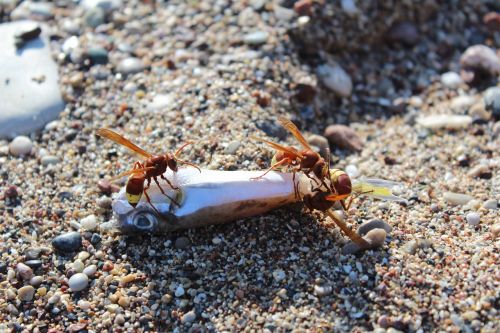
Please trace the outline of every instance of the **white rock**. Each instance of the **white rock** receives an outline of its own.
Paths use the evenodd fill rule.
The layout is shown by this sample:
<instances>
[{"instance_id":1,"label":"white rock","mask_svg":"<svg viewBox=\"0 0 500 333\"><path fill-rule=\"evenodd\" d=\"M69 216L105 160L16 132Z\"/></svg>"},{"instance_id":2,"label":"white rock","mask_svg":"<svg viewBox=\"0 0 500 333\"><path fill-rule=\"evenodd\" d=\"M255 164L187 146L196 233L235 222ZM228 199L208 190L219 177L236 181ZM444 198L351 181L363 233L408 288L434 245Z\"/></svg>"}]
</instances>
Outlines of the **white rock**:
<instances>
[{"instance_id":1,"label":"white rock","mask_svg":"<svg viewBox=\"0 0 500 333\"><path fill-rule=\"evenodd\" d=\"M171 95L165 94L161 94L154 96L154 97L152 101L148 103L146 107L148 111L157 112L164 112L171 106L174 101L174 99Z\"/></svg>"},{"instance_id":2,"label":"white rock","mask_svg":"<svg viewBox=\"0 0 500 333\"><path fill-rule=\"evenodd\" d=\"M420 117L417 119L417 123L426 128L433 129L457 129L464 128L468 126L472 123L472 118L469 116L458 115L444 114L435 115Z\"/></svg>"},{"instance_id":3,"label":"white rock","mask_svg":"<svg viewBox=\"0 0 500 333\"><path fill-rule=\"evenodd\" d=\"M80 259L76 259L73 263L72 266L75 271L79 273L83 271L84 267L85 267L83 263Z\"/></svg>"},{"instance_id":4,"label":"white rock","mask_svg":"<svg viewBox=\"0 0 500 333\"><path fill-rule=\"evenodd\" d=\"M352 81L350 77L345 70L338 65L329 65L325 64L317 67L316 71L318 76L325 86L336 94L341 97L347 97L351 95L353 86Z\"/></svg>"},{"instance_id":5,"label":"white rock","mask_svg":"<svg viewBox=\"0 0 500 333\"><path fill-rule=\"evenodd\" d=\"M184 295L185 293L185 291L182 285L180 285L176 288L175 293L175 295L176 297L180 297Z\"/></svg>"},{"instance_id":6,"label":"white rock","mask_svg":"<svg viewBox=\"0 0 500 333\"><path fill-rule=\"evenodd\" d=\"M450 103L450 105L451 109L457 112L463 112L467 110L476 102L476 98L472 97L474 96L469 96L463 95L462 96L458 96L452 99Z\"/></svg>"},{"instance_id":7,"label":"white rock","mask_svg":"<svg viewBox=\"0 0 500 333\"><path fill-rule=\"evenodd\" d=\"M483 208L491 210L493 210L497 209L498 205L498 201L495 199L490 199L483 203Z\"/></svg>"},{"instance_id":8,"label":"white rock","mask_svg":"<svg viewBox=\"0 0 500 333\"><path fill-rule=\"evenodd\" d=\"M353 179L357 178L360 174L359 170L358 169L355 165L347 165L345 169L345 171L349 176L349 177Z\"/></svg>"},{"instance_id":9,"label":"white rock","mask_svg":"<svg viewBox=\"0 0 500 333\"><path fill-rule=\"evenodd\" d=\"M0 24L0 62L1 66L0 75L0 100L2 101L0 113L0 137L13 137L20 134L26 134L42 128L48 122L55 119L65 106L61 96L58 83L59 79L57 67L53 60L49 46L49 40L44 32L49 30L41 23L42 32L41 36L26 43L21 50L17 50L13 42L15 34L19 31L33 26L37 22L29 21L18 21ZM34 77L38 77L45 76L43 82L33 80Z\"/></svg>"},{"instance_id":10,"label":"white rock","mask_svg":"<svg viewBox=\"0 0 500 333\"><path fill-rule=\"evenodd\" d=\"M441 76L441 82L444 86L448 88L453 89L457 88L462 82L462 80L459 74L455 72L449 72L443 73Z\"/></svg>"},{"instance_id":11,"label":"white rock","mask_svg":"<svg viewBox=\"0 0 500 333\"><path fill-rule=\"evenodd\" d=\"M196 318L196 314L193 310L186 313L181 317L181 321L182 323L186 323L193 322Z\"/></svg>"},{"instance_id":12,"label":"white rock","mask_svg":"<svg viewBox=\"0 0 500 333\"><path fill-rule=\"evenodd\" d=\"M89 266L84 268L82 273L90 277L94 276L97 271L97 266L95 265L91 265Z\"/></svg>"},{"instance_id":13,"label":"white rock","mask_svg":"<svg viewBox=\"0 0 500 333\"><path fill-rule=\"evenodd\" d=\"M131 57L123 59L117 66L117 71L123 74L134 74L143 71L145 67L143 61L140 59L132 57Z\"/></svg>"},{"instance_id":14,"label":"white rock","mask_svg":"<svg viewBox=\"0 0 500 333\"><path fill-rule=\"evenodd\" d=\"M221 243L222 241L222 239L218 237L214 237L212 240L212 243L215 245L217 245Z\"/></svg>"},{"instance_id":15,"label":"white rock","mask_svg":"<svg viewBox=\"0 0 500 333\"><path fill-rule=\"evenodd\" d=\"M80 4L83 8L87 10L95 8L100 8L106 11L110 11L111 10L120 8L122 5L122 1L120 0L82 0Z\"/></svg>"},{"instance_id":16,"label":"white rock","mask_svg":"<svg viewBox=\"0 0 500 333\"><path fill-rule=\"evenodd\" d=\"M276 281L279 282L285 279L286 277L286 275L284 271L280 269L273 271L273 276Z\"/></svg>"},{"instance_id":17,"label":"white rock","mask_svg":"<svg viewBox=\"0 0 500 333\"><path fill-rule=\"evenodd\" d=\"M82 219L80 222L81 227L86 230L91 231L95 230L97 226L97 220L96 216L92 214Z\"/></svg>"},{"instance_id":18,"label":"white rock","mask_svg":"<svg viewBox=\"0 0 500 333\"><path fill-rule=\"evenodd\" d=\"M467 222L471 225L474 226L478 225L480 222L480 214L476 212L471 212L467 214L466 217Z\"/></svg>"},{"instance_id":19,"label":"white rock","mask_svg":"<svg viewBox=\"0 0 500 333\"><path fill-rule=\"evenodd\" d=\"M468 203L469 201L473 200L473 197L469 195L451 192L445 192L443 195L444 200L453 205L464 205Z\"/></svg>"},{"instance_id":20,"label":"white rock","mask_svg":"<svg viewBox=\"0 0 500 333\"><path fill-rule=\"evenodd\" d=\"M251 45L258 45L262 44L266 42L269 36L269 33L265 31L255 31L257 32L250 33L244 36L243 40L246 44Z\"/></svg>"},{"instance_id":21,"label":"white rock","mask_svg":"<svg viewBox=\"0 0 500 333\"><path fill-rule=\"evenodd\" d=\"M314 292L317 296L321 297L326 296L332 293L332 289L333 290L331 286L315 285L314 288Z\"/></svg>"},{"instance_id":22,"label":"white rock","mask_svg":"<svg viewBox=\"0 0 500 333\"><path fill-rule=\"evenodd\" d=\"M83 290L87 288L89 280L87 275L82 273L76 273L70 277L69 282L68 280L68 285L71 289L71 290L75 292Z\"/></svg>"},{"instance_id":23,"label":"white rock","mask_svg":"<svg viewBox=\"0 0 500 333\"><path fill-rule=\"evenodd\" d=\"M24 136L17 136L9 145L9 150L12 155L16 156L29 155L31 152L33 147L33 143L32 142L28 137Z\"/></svg>"},{"instance_id":24,"label":"white rock","mask_svg":"<svg viewBox=\"0 0 500 333\"><path fill-rule=\"evenodd\" d=\"M344 12L351 16L358 14L358 9L356 6L355 2L352 0L341 0L341 7Z\"/></svg>"}]
</instances>

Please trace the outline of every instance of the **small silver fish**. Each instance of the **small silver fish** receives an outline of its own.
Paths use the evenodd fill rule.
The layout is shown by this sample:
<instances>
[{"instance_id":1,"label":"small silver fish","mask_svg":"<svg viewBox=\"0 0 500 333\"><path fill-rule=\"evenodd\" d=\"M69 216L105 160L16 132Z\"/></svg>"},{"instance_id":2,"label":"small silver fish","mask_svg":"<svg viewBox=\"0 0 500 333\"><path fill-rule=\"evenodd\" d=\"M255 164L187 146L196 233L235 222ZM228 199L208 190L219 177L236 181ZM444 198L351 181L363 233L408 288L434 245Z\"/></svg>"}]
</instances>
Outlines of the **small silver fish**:
<instances>
[{"instance_id":1,"label":"small silver fish","mask_svg":"<svg viewBox=\"0 0 500 333\"><path fill-rule=\"evenodd\" d=\"M262 175L262 171L224 171L204 170L200 171L190 168L183 168L174 173L169 170L165 175L174 185L181 189L177 191L173 190L166 184L161 187L181 205L172 204L167 197L161 193L158 187L152 184L148 192L152 203L161 215L159 216L143 196L135 208L128 203L123 188L115 198L112 205L117 221L115 226L120 232L128 234L139 233L147 233L160 234L176 230L230 222L250 216L259 215L271 210L298 201L294 192L293 177L292 173L270 172L261 179L255 180L250 179ZM294 181L299 181L299 188L301 192L307 192L311 184L308 178L297 174Z\"/></svg>"}]
</instances>

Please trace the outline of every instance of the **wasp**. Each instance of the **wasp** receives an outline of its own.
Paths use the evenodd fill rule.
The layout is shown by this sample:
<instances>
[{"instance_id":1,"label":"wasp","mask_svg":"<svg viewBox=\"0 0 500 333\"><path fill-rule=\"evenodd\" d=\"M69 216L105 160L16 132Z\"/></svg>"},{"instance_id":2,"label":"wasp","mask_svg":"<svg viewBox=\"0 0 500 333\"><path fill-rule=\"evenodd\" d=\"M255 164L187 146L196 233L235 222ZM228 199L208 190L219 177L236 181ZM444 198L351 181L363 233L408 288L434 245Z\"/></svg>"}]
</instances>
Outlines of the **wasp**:
<instances>
[{"instance_id":1,"label":"wasp","mask_svg":"<svg viewBox=\"0 0 500 333\"><path fill-rule=\"evenodd\" d=\"M331 169L329 172L329 178L330 186L325 187L321 186L311 188L311 191L303 196L304 205L312 211L317 210L323 212L328 215L343 232L354 242L363 248L367 248L369 245L366 240L352 230L344 223L342 218L330 209L336 204L334 203L339 202L345 212L348 212L354 198L364 195L384 200L405 201L399 197L395 196L392 192L393 188L402 184L382 179L371 178L356 180L352 183L348 174L339 169ZM347 198L350 201L346 202Z\"/></svg>"},{"instance_id":2,"label":"wasp","mask_svg":"<svg viewBox=\"0 0 500 333\"><path fill-rule=\"evenodd\" d=\"M295 178L295 173L301 171L308 177L312 179L320 185L328 186L325 181L329 178L329 164L319 153L315 152L296 126L288 119L281 117L278 119L282 126L294 136L301 145L303 149L299 150L293 147L284 146L270 141L255 137L253 139L266 143L277 151L273 157L270 168L259 176L252 179L258 179L263 177L270 171L280 168L293 173ZM295 188L296 196L299 190Z\"/></svg>"},{"instance_id":3,"label":"wasp","mask_svg":"<svg viewBox=\"0 0 500 333\"><path fill-rule=\"evenodd\" d=\"M119 175L114 178L120 178L125 176L129 176L126 186L126 197L128 202L131 206L136 207L144 192L147 202L158 212L152 204L149 196L147 192L149 190L152 180L156 183L162 194L166 196L170 201L179 206L178 202L167 194L160 185L158 178L163 179L174 190L180 189L173 185L163 174L169 169L177 173L179 163L191 166L201 171L197 166L189 162L179 159L178 156L182 150L194 142L186 142L173 153L167 153L163 155L154 155L137 146L129 140L117 133L109 129L102 128L97 131L97 135L101 136L121 145L138 154L145 158L143 161L135 162L133 168Z\"/></svg>"}]
</instances>

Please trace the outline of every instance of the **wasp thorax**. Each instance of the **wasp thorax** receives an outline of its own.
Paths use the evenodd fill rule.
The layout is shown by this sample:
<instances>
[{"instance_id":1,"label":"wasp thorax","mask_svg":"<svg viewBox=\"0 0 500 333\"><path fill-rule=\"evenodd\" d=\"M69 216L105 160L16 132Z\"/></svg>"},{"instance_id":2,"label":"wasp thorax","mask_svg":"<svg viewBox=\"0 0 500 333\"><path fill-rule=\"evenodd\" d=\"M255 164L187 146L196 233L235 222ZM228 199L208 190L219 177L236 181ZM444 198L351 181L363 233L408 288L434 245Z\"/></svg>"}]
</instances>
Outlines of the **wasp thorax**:
<instances>
[{"instance_id":1,"label":"wasp thorax","mask_svg":"<svg viewBox=\"0 0 500 333\"><path fill-rule=\"evenodd\" d=\"M347 195L351 194L352 190L352 186L350 178L344 171L337 169L332 169L330 172L331 176L331 180L332 184L336 191L338 195Z\"/></svg>"}]
</instances>

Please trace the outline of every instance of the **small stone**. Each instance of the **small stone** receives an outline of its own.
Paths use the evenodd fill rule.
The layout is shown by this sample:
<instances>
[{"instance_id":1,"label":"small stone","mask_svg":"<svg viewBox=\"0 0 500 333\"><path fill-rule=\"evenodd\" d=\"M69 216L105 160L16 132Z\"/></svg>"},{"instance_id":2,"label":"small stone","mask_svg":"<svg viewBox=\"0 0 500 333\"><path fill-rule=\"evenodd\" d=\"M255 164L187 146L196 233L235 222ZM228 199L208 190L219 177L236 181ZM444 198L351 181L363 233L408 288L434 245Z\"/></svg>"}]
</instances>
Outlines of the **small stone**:
<instances>
[{"instance_id":1,"label":"small stone","mask_svg":"<svg viewBox=\"0 0 500 333\"><path fill-rule=\"evenodd\" d=\"M432 247L433 244L431 240L423 239L416 239L408 242L400 249L404 252L412 255L415 254L418 249L424 249Z\"/></svg>"},{"instance_id":2,"label":"small stone","mask_svg":"<svg viewBox=\"0 0 500 333\"><path fill-rule=\"evenodd\" d=\"M356 6L355 2L352 0L341 0L341 7L344 12L350 16L354 16L358 14L359 12L358 8Z\"/></svg>"},{"instance_id":3,"label":"small stone","mask_svg":"<svg viewBox=\"0 0 500 333\"><path fill-rule=\"evenodd\" d=\"M464 205L466 204L470 201L474 199L473 197L469 195L451 192L445 192L443 195L444 200L449 203L453 205Z\"/></svg>"},{"instance_id":4,"label":"small stone","mask_svg":"<svg viewBox=\"0 0 500 333\"><path fill-rule=\"evenodd\" d=\"M493 239L496 239L500 233L500 223L496 223L490 227L490 231L493 237Z\"/></svg>"},{"instance_id":5,"label":"small stone","mask_svg":"<svg viewBox=\"0 0 500 333\"><path fill-rule=\"evenodd\" d=\"M125 296L123 296L118 299L118 304L123 308L128 308L130 304L130 298Z\"/></svg>"},{"instance_id":6,"label":"small stone","mask_svg":"<svg viewBox=\"0 0 500 333\"><path fill-rule=\"evenodd\" d=\"M387 232L383 229L373 229L369 231L368 231L364 237L363 238L370 243L370 248L373 249L381 246L384 244L387 234Z\"/></svg>"},{"instance_id":7,"label":"small stone","mask_svg":"<svg viewBox=\"0 0 500 333\"><path fill-rule=\"evenodd\" d=\"M96 245L100 243L101 241L101 236L99 234L95 233L93 234L92 234L90 242L94 245Z\"/></svg>"},{"instance_id":8,"label":"small stone","mask_svg":"<svg viewBox=\"0 0 500 333\"><path fill-rule=\"evenodd\" d=\"M269 33L265 31L258 31L247 34L243 38L244 43L245 43L249 45L258 45L262 44L266 42L269 36Z\"/></svg>"},{"instance_id":9,"label":"small stone","mask_svg":"<svg viewBox=\"0 0 500 333\"><path fill-rule=\"evenodd\" d=\"M41 276L35 276L30 279L29 284L33 286L33 287L37 287L41 285L43 282L43 277Z\"/></svg>"},{"instance_id":10,"label":"small stone","mask_svg":"<svg viewBox=\"0 0 500 333\"><path fill-rule=\"evenodd\" d=\"M100 196L102 197L98 198L96 202L99 207L103 209L110 209L112 206L112 200L110 197L106 196Z\"/></svg>"},{"instance_id":11,"label":"small stone","mask_svg":"<svg viewBox=\"0 0 500 333\"><path fill-rule=\"evenodd\" d=\"M82 245L82 238L79 232L71 232L60 235L53 239L52 244L56 250L63 252L72 252L78 250Z\"/></svg>"},{"instance_id":12,"label":"small stone","mask_svg":"<svg viewBox=\"0 0 500 333\"><path fill-rule=\"evenodd\" d=\"M76 88L79 88L83 86L84 79L84 75L82 72L78 72L69 77L69 81L70 85Z\"/></svg>"},{"instance_id":13,"label":"small stone","mask_svg":"<svg viewBox=\"0 0 500 333\"><path fill-rule=\"evenodd\" d=\"M392 227L389 224L382 220L378 219L373 219L363 224L358 228L357 232L360 236L364 236L370 231L377 228L385 230L388 235L392 231Z\"/></svg>"},{"instance_id":14,"label":"small stone","mask_svg":"<svg viewBox=\"0 0 500 333\"><path fill-rule=\"evenodd\" d=\"M284 271L280 269L274 270L272 274L275 281L279 282L285 279L286 277L286 275Z\"/></svg>"},{"instance_id":15,"label":"small stone","mask_svg":"<svg viewBox=\"0 0 500 333\"><path fill-rule=\"evenodd\" d=\"M170 294L166 294L161 297L161 302L165 304L169 304L172 300L173 298Z\"/></svg>"},{"instance_id":16,"label":"small stone","mask_svg":"<svg viewBox=\"0 0 500 333\"><path fill-rule=\"evenodd\" d=\"M42 251L40 248L30 248L26 250L25 255L25 259L28 260L32 260L37 259L39 258Z\"/></svg>"},{"instance_id":17,"label":"small stone","mask_svg":"<svg viewBox=\"0 0 500 333\"><path fill-rule=\"evenodd\" d=\"M33 25L24 27L19 31L16 33L15 38L15 44L17 48L21 48L29 41L35 39L39 37L42 31L40 26L35 23L33 23Z\"/></svg>"},{"instance_id":18,"label":"small stone","mask_svg":"<svg viewBox=\"0 0 500 333\"><path fill-rule=\"evenodd\" d=\"M108 51L105 49L101 47L93 47L88 50L88 52L87 52L91 62L92 65L99 64L99 65L106 64L108 61Z\"/></svg>"},{"instance_id":19,"label":"small stone","mask_svg":"<svg viewBox=\"0 0 500 333\"><path fill-rule=\"evenodd\" d=\"M310 16L312 13L311 8L312 10L312 0L300 0L294 3L294 11L300 16Z\"/></svg>"},{"instance_id":20,"label":"small stone","mask_svg":"<svg viewBox=\"0 0 500 333\"><path fill-rule=\"evenodd\" d=\"M386 329L392 326L392 319L389 317L385 315L383 315L378 318L377 323L380 327Z\"/></svg>"},{"instance_id":21,"label":"small stone","mask_svg":"<svg viewBox=\"0 0 500 333\"><path fill-rule=\"evenodd\" d=\"M83 21L88 27L95 28L104 23L105 23L105 13L103 9L99 8L93 8L88 10L87 10L83 16Z\"/></svg>"},{"instance_id":22,"label":"small stone","mask_svg":"<svg viewBox=\"0 0 500 333\"><path fill-rule=\"evenodd\" d=\"M42 165L46 167L50 165L54 165L59 163L59 159L55 156L49 155L41 158L41 161Z\"/></svg>"},{"instance_id":23,"label":"small stone","mask_svg":"<svg viewBox=\"0 0 500 333\"><path fill-rule=\"evenodd\" d=\"M459 129L467 127L471 124L473 119L469 116L463 115L439 114L441 115L435 115L425 116L417 118L417 123L422 126L426 128L437 130L438 129Z\"/></svg>"},{"instance_id":24,"label":"small stone","mask_svg":"<svg viewBox=\"0 0 500 333\"><path fill-rule=\"evenodd\" d=\"M175 248L180 249L184 249L190 246L191 242L190 242L189 238L185 237L180 237L176 239L175 244L174 243Z\"/></svg>"},{"instance_id":25,"label":"small stone","mask_svg":"<svg viewBox=\"0 0 500 333\"><path fill-rule=\"evenodd\" d=\"M472 311L467 311L461 315L464 320L471 321L479 317L479 314L475 311L474 311L470 310Z\"/></svg>"},{"instance_id":26,"label":"small stone","mask_svg":"<svg viewBox=\"0 0 500 333\"><path fill-rule=\"evenodd\" d=\"M22 279L25 280L30 280L33 275L33 270L28 266L23 263L18 263L16 267L16 271L18 276Z\"/></svg>"},{"instance_id":27,"label":"small stone","mask_svg":"<svg viewBox=\"0 0 500 333\"><path fill-rule=\"evenodd\" d=\"M138 73L143 71L145 67L145 66L142 60L137 58L131 57L123 59L117 66L117 71L121 73L126 75Z\"/></svg>"},{"instance_id":28,"label":"small stone","mask_svg":"<svg viewBox=\"0 0 500 333\"><path fill-rule=\"evenodd\" d=\"M175 292L175 296L178 297L182 297L185 293L185 291L182 285L180 285L176 288Z\"/></svg>"},{"instance_id":29,"label":"small stone","mask_svg":"<svg viewBox=\"0 0 500 333\"><path fill-rule=\"evenodd\" d=\"M494 77L500 73L500 59L496 54L494 50L484 45L475 45L466 49L466 51L461 55L460 62L462 67L461 76L464 81L471 84L475 84L490 77Z\"/></svg>"},{"instance_id":30,"label":"small stone","mask_svg":"<svg viewBox=\"0 0 500 333\"><path fill-rule=\"evenodd\" d=\"M324 136L328 139L333 146L342 149L346 149L350 150L359 151L363 149L363 143L354 130L344 125L329 125L325 130Z\"/></svg>"},{"instance_id":31,"label":"small stone","mask_svg":"<svg viewBox=\"0 0 500 333\"><path fill-rule=\"evenodd\" d=\"M117 325L123 325L126 321L124 316L122 315L124 314L117 314L114 320L114 324Z\"/></svg>"},{"instance_id":32,"label":"small stone","mask_svg":"<svg viewBox=\"0 0 500 333\"><path fill-rule=\"evenodd\" d=\"M33 148L33 144L31 140L27 137L25 136L17 136L9 145L9 150L12 155L17 156L30 155Z\"/></svg>"},{"instance_id":33,"label":"small stone","mask_svg":"<svg viewBox=\"0 0 500 333\"><path fill-rule=\"evenodd\" d=\"M467 222L471 225L474 226L478 225L480 222L480 214L476 212L471 212L467 214L466 217Z\"/></svg>"},{"instance_id":34,"label":"small stone","mask_svg":"<svg viewBox=\"0 0 500 333\"><path fill-rule=\"evenodd\" d=\"M441 75L441 83L447 88L451 89L455 89L459 87L462 82L462 80L459 74L455 72L446 72Z\"/></svg>"},{"instance_id":35,"label":"small stone","mask_svg":"<svg viewBox=\"0 0 500 333\"><path fill-rule=\"evenodd\" d=\"M72 267L74 270L75 271L79 273L83 271L84 267L85 267L82 261L83 260L78 259L73 262Z\"/></svg>"},{"instance_id":36,"label":"small stone","mask_svg":"<svg viewBox=\"0 0 500 333\"><path fill-rule=\"evenodd\" d=\"M29 260L24 262L25 264L33 269L37 269L41 267L42 265L42 261L37 259L33 259L35 260Z\"/></svg>"},{"instance_id":37,"label":"small stone","mask_svg":"<svg viewBox=\"0 0 500 333\"><path fill-rule=\"evenodd\" d=\"M68 285L70 287L72 291L76 292L84 290L88 286L89 280L87 275L82 273L77 273L73 275L69 278Z\"/></svg>"},{"instance_id":38,"label":"small stone","mask_svg":"<svg viewBox=\"0 0 500 333\"><path fill-rule=\"evenodd\" d=\"M456 112L464 112L470 109L470 107L476 102L476 98L472 97L474 96L461 95L452 99L450 103L450 108Z\"/></svg>"},{"instance_id":39,"label":"small stone","mask_svg":"<svg viewBox=\"0 0 500 333\"><path fill-rule=\"evenodd\" d=\"M237 150L238 150L241 145L241 142L237 141L232 141L232 142L228 144L229 145L225 148L224 152L231 155L235 154Z\"/></svg>"},{"instance_id":40,"label":"small stone","mask_svg":"<svg viewBox=\"0 0 500 333\"><path fill-rule=\"evenodd\" d=\"M175 100L173 96L168 94L158 94L153 97L152 101L147 103L146 107L148 111L155 112L163 112L170 106L171 106L174 101Z\"/></svg>"},{"instance_id":41,"label":"small stone","mask_svg":"<svg viewBox=\"0 0 500 333\"><path fill-rule=\"evenodd\" d=\"M314 288L314 292L317 296L322 297L326 296L332 293L333 289L331 286L317 285L315 285Z\"/></svg>"},{"instance_id":42,"label":"small stone","mask_svg":"<svg viewBox=\"0 0 500 333\"><path fill-rule=\"evenodd\" d=\"M311 135L307 138L308 143L318 148L319 150L320 155L324 157L324 158L328 158L327 153L329 150L329 144L327 139L323 136L315 134Z\"/></svg>"},{"instance_id":43,"label":"small stone","mask_svg":"<svg viewBox=\"0 0 500 333\"><path fill-rule=\"evenodd\" d=\"M347 97L351 95L353 86L352 81L349 75L343 68L338 65L329 65L325 64L317 67L316 71L319 78L324 85L333 92L340 97Z\"/></svg>"},{"instance_id":44,"label":"small stone","mask_svg":"<svg viewBox=\"0 0 500 333\"><path fill-rule=\"evenodd\" d=\"M5 290L5 297L9 300L14 300L16 298L16 294L15 289L11 288L9 288Z\"/></svg>"},{"instance_id":45,"label":"small stone","mask_svg":"<svg viewBox=\"0 0 500 333\"><path fill-rule=\"evenodd\" d=\"M416 27L413 23L405 21L406 22L400 22L393 25L389 30L386 35L388 42L401 43L407 46L411 46L416 45L419 39L419 35L418 31Z\"/></svg>"},{"instance_id":46,"label":"small stone","mask_svg":"<svg viewBox=\"0 0 500 333\"><path fill-rule=\"evenodd\" d=\"M77 304L79 308L85 311L91 308L91 303L85 300L81 299L80 299Z\"/></svg>"},{"instance_id":47,"label":"small stone","mask_svg":"<svg viewBox=\"0 0 500 333\"><path fill-rule=\"evenodd\" d=\"M112 184L106 179L100 179L97 183L97 185L100 191L105 194L111 194Z\"/></svg>"},{"instance_id":48,"label":"small stone","mask_svg":"<svg viewBox=\"0 0 500 333\"><path fill-rule=\"evenodd\" d=\"M222 241L222 239L218 237L214 237L212 240L212 243L215 245L217 245L221 243Z\"/></svg>"},{"instance_id":49,"label":"small stone","mask_svg":"<svg viewBox=\"0 0 500 333\"><path fill-rule=\"evenodd\" d=\"M97 220L96 216L92 214L82 219L80 222L81 227L86 230L91 231L95 230L97 227Z\"/></svg>"},{"instance_id":50,"label":"small stone","mask_svg":"<svg viewBox=\"0 0 500 333\"><path fill-rule=\"evenodd\" d=\"M22 301L28 302L32 300L35 292L35 289L32 287L34 286L25 286L18 289L18 298Z\"/></svg>"},{"instance_id":51,"label":"small stone","mask_svg":"<svg viewBox=\"0 0 500 333\"><path fill-rule=\"evenodd\" d=\"M97 271L97 266L95 265L92 265L85 267L82 272L84 274L88 276L89 277L93 277Z\"/></svg>"},{"instance_id":52,"label":"small stone","mask_svg":"<svg viewBox=\"0 0 500 333\"><path fill-rule=\"evenodd\" d=\"M120 283L121 285L125 285L134 281L137 279L137 274L133 273L125 276L120 279Z\"/></svg>"},{"instance_id":53,"label":"small stone","mask_svg":"<svg viewBox=\"0 0 500 333\"><path fill-rule=\"evenodd\" d=\"M490 172L490 169L488 165L480 164L471 169L467 174L469 177L474 178L481 177L482 175Z\"/></svg>"},{"instance_id":54,"label":"small stone","mask_svg":"<svg viewBox=\"0 0 500 333\"><path fill-rule=\"evenodd\" d=\"M355 178L359 177L360 173L359 169L354 165L351 164L346 166L345 171L351 179L355 179Z\"/></svg>"},{"instance_id":55,"label":"small stone","mask_svg":"<svg viewBox=\"0 0 500 333\"><path fill-rule=\"evenodd\" d=\"M181 322L184 323L189 323L193 322L196 318L196 313L192 310L184 314L181 318Z\"/></svg>"},{"instance_id":56,"label":"small stone","mask_svg":"<svg viewBox=\"0 0 500 333\"><path fill-rule=\"evenodd\" d=\"M498 208L498 201L495 199L490 199L483 203L482 207L489 210L494 210Z\"/></svg>"},{"instance_id":57,"label":"small stone","mask_svg":"<svg viewBox=\"0 0 500 333\"><path fill-rule=\"evenodd\" d=\"M486 110L491 111L493 116L497 119L500 119L500 87L492 87L487 89L483 97L484 103Z\"/></svg>"}]
</instances>

